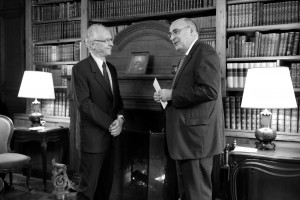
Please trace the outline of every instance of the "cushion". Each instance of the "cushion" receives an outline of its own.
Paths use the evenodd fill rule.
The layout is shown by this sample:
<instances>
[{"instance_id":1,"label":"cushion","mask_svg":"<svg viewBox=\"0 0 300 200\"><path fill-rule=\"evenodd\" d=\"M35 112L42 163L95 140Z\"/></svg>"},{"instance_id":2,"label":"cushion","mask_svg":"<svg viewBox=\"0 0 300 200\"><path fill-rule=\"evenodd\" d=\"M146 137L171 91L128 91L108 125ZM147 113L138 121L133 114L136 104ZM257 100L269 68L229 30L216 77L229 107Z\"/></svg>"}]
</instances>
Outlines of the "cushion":
<instances>
[{"instance_id":1,"label":"cushion","mask_svg":"<svg viewBox=\"0 0 300 200\"><path fill-rule=\"evenodd\" d=\"M3 169L18 168L22 167L30 162L31 158L28 156L22 154L14 153L2 153L4 154L0 154L0 170Z\"/></svg>"}]
</instances>

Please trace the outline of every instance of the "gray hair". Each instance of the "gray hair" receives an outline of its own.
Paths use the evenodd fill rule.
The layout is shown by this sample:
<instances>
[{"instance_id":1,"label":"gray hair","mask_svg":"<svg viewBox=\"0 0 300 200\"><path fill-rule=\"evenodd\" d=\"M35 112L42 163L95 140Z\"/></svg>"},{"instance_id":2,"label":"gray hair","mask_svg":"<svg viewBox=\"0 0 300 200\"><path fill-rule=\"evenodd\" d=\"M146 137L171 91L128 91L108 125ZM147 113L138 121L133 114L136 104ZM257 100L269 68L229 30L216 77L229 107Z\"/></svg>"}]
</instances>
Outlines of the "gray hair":
<instances>
[{"instance_id":1,"label":"gray hair","mask_svg":"<svg viewBox=\"0 0 300 200\"><path fill-rule=\"evenodd\" d=\"M87 30L86 36L85 38L85 42L89 50L90 48L90 41L91 41L97 37L95 36L97 36L103 32L104 30L109 31L104 25L100 24L94 24L90 26Z\"/></svg>"}]
</instances>

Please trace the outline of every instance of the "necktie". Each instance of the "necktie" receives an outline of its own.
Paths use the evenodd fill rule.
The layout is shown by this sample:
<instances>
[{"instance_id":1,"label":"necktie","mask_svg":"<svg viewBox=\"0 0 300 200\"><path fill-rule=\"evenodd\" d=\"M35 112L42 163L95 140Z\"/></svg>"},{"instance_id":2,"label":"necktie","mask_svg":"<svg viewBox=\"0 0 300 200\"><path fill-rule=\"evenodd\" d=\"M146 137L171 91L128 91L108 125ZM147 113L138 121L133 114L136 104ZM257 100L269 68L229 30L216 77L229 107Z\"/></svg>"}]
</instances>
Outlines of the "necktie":
<instances>
[{"instance_id":1,"label":"necktie","mask_svg":"<svg viewBox=\"0 0 300 200\"><path fill-rule=\"evenodd\" d=\"M179 73L180 69L182 66L186 57L186 56L185 54L179 62L177 71L173 79L172 86L171 88L175 87L174 86L175 81L178 73Z\"/></svg>"},{"instance_id":2,"label":"necktie","mask_svg":"<svg viewBox=\"0 0 300 200\"><path fill-rule=\"evenodd\" d=\"M108 85L109 86L110 86L110 82L107 71L106 67L107 67L105 62L104 61L102 66L103 70L103 74L105 81Z\"/></svg>"}]
</instances>

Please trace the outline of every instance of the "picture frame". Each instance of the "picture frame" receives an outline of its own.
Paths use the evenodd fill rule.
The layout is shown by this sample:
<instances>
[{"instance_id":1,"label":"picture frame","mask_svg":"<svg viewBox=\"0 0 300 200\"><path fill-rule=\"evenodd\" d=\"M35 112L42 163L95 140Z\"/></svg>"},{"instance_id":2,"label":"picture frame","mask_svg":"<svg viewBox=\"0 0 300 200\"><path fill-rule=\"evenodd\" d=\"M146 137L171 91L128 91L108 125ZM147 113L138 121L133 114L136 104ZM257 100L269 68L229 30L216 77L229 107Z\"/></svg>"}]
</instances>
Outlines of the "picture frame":
<instances>
[{"instance_id":1,"label":"picture frame","mask_svg":"<svg viewBox=\"0 0 300 200\"><path fill-rule=\"evenodd\" d=\"M145 74L147 67L149 59L150 52L132 52L130 60L127 67L126 73L129 74Z\"/></svg>"}]
</instances>

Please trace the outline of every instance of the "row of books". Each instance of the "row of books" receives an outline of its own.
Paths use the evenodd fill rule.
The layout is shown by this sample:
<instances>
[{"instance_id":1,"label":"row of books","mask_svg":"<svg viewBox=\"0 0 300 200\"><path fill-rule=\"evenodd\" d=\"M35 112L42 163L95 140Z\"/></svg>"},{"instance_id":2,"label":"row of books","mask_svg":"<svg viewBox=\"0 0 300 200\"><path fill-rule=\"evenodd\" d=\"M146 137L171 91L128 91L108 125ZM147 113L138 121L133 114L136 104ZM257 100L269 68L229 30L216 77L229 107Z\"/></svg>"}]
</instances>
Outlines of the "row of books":
<instances>
[{"instance_id":1,"label":"row of books","mask_svg":"<svg viewBox=\"0 0 300 200\"><path fill-rule=\"evenodd\" d=\"M117 34L118 34L124 29L128 27L130 25L120 25L116 26L112 26L107 28L110 30L112 37L113 38L115 38Z\"/></svg>"},{"instance_id":2,"label":"row of books","mask_svg":"<svg viewBox=\"0 0 300 200\"><path fill-rule=\"evenodd\" d=\"M34 50L33 52L34 54L33 59L34 57L34 62L49 62L68 61L79 61L80 59L80 48L81 42L76 42L74 43L67 44L49 45L36 45L34 46Z\"/></svg>"},{"instance_id":3,"label":"row of books","mask_svg":"<svg viewBox=\"0 0 300 200\"><path fill-rule=\"evenodd\" d=\"M270 25L279 24L296 23L300 22L300 17L299 13L300 5L299 1L282 1L280 2L266 2L268 3L260 2L248 3L228 5L228 9L227 24L228 28L244 27L253 26Z\"/></svg>"},{"instance_id":4,"label":"row of books","mask_svg":"<svg viewBox=\"0 0 300 200\"><path fill-rule=\"evenodd\" d=\"M247 74L247 70L250 68L269 67L276 67L278 63L274 62L256 62L248 63L250 62L246 62L244 63L227 63L226 72L226 80L227 88L244 88L246 78Z\"/></svg>"},{"instance_id":5,"label":"row of books","mask_svg":"<svg viewBox=\"0 0 300 200\"><path fill-rule=\"evenodd\" d=\"M69 99L68 99L66 90L63 90L59 91L55 91L55 99L42 99L41 102L41 110L44 116L55 116L68 117L70 116L69 111L70 111L69 106Z\"/></svg>"},{"instance_id":6,"label":"row of books","mask_svg":"<svg viewBox=\"0 0 300 200\"><path fill-rule=\"evenodd\" d=\"M81 15L81 2L65 2L67 3L52 4L32 7L33 11L32 12L32 20L35 21L54 20L71 18L80 17Z\"/></svg>"},{"instance_id":7,"label":"row of books","mask_svg":"<svg viewBox=\"0 0 300 200\"><path fill-rule=\"evenodd\" d=\"M209 29L202 29L197 33L199 34L199 38L204 38L202 39L207 38L216 38L216 30L214 29L215 30Z\"/></svg>"},{"instance_id":8,"label":"row of books","mask_svg":"<svg viewBox=\"0 0 300 200\"><path fill-rule=\"evenodd\" d=\"M209 16L201 17L191 18L195 23L197 27L197 28L200 32L202 29L206 30L204 29L215 28L216 26L216 17L215 15L213 16Z\"/></svg>"},{"instance_id":9,"label":"row of books","mask_svg":"<svg viewBox=\"0 0 300 200\"><path fill-rule=\"evenodd\" d=\"M291 77L292 83L294 88L300 88L300 63L291 63L291 69L290 67Z\"/></svg>"},{"instance_id":10,"label":"row of books","mask_svg":"<svg viewBox=\"0 0 300 200\"><path fill-rule=\"evenodd\" d=\"M48 72L52 73L53 81L54 86L67 86L67 78L63 77L66 76L71 76L72 74L72 69L73 65L57 65L53 66L36 66L36 70L41 71Z\"/></svg>"},{"instance_id":11,"label":"row of books","mask_svg":"<svg viewBox=\"0 0 300 200\"><path fill-rule=\"evenodd\" d=\"M39 41L52 40L64 39L75 38L79 38L81 37L80 32L80 21L61 21L63 22L58 22L43 24L36 24L32 26L32 38L33 42Z\"/></svg>"},{"instance_id":12,"label":"row of books","mask_svg":"<svg viewBox=\"0 0 300 200\"><path fill-rule=\"evenodd\" d=\"M207 37L211 38L211 37L215 38L216 36L216 28L215 30L216 25L216 21L215 16L208 16L206 17L199 17L191 18L195 23L196 26L199 33L199 37L202 38L207 38ZM118 34L124 29L128 27L130 25L120 25L118 26L114 26L108 27L111 33L113 38ZM161 20L167 23L166 20Z\"/></svg>"},{"instance_id":13,"label":"row of books","mask_svg":"<svg viewBox=\"0 0 300 200\"><path fill-rule=\"evenodd\" d=\"M254 130L260 128L260 113L262 109L241 108L241 104L242 98L241 96L228 96L223 99L224 104L225 118L225 128L229 129L248 130ZM281 132L300 133L300 114L299 110L300 102L300 98L297 99L298 108L288 109L271 109L272 114L271 127L272 129Z\"/></svg>"},{"instance_id":14,"label":"row of books","mask_svg":"<svg viewBox=\"0 0 300 200\"><path fill-rule=\"evenodd\" d=\"M216 46L216 40L203 40L200 42L211 45L215 50Z\"/></svg>"},{"instance_id":15,"label":"row of books","mask_svg":"<svg viewBox=\"0 0 300 200\"><path fill-rule=\"evenodd\" d=\"M299 55L299 37L300 33L292 31L288 32L274 33L262 33L258 31L255 31L255 37L250 37L246 35L242 35L236 34L229 37L227 41L228 45L227 52L227 58L250 57L256 57L279 56L290 56Z\"/></svg>"},{"instance_id":16,"label":"row of books","mask_svg":"<svg viewBox=\"0 0 300 200\"><path fill-rule=\"evenodd\" d=\"M159 0L138 0L124 1L118 0L120 1L90 1L90 18L117 18L130 16L145 15L160 13L165 13L184 10L193 9L204 7L212 7L216 5L216 0L163 0L165 1Z\"/></svg>"}]
</instances>

